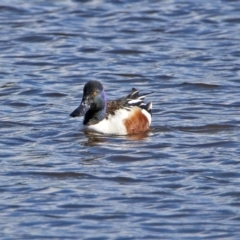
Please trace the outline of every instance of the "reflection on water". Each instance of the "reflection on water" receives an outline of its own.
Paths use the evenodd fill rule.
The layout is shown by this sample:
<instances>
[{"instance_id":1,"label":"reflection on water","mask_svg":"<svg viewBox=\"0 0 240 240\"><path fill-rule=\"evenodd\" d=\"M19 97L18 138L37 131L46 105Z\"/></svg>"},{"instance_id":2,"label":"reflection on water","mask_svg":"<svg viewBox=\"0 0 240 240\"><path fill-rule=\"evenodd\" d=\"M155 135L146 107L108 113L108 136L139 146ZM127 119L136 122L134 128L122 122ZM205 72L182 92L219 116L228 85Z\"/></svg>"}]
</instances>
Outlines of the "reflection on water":
<instances>
[{"instance_id":1,"label":"reflection on water","mask_svg":"<svg viewBox=\"0 0 240 240\"><path fill-rule=\"evenodd\" d=\"M98 143L104 144L108 142L107 138L99 134L95 133L90 133L86 132L85 134L86 136L86 140L87 138L86 142L82 145L85 146L97 146Z\"/></svg>"},{"instance_id":2,"label":"reflection on water","mask_svg":"<svg viewBox=\"0 0 240 240\"><path fill-rule=\"evenodd\" d=\"M116 2L102 1L46 1L2 0L0 6L0 25L1 29L0 88L0 160L1 164L0 183L0 216L3 220L0 226L1 239L37 239L41 238L68 239L120 239L239 239L239 183L240 179L239 150L239 88L240 65L239 58L239 17L240 7L238 1L160 1L120 1ZM90 80L98 80L103 83L109 99L115 99L126 95L132 87L155 94L148 97L153 103L153 120L150 131L132 136L111 136L79 131L80 120L71 120L68 114L79 102L84 84Z\"/></svg>"},{"instance_id":3,"label":"reflection on water","mask_svg":"<svg viewBox=\"0 0 240 240\"><path fill-rule=\"evenodd\" d=\"M148 137L150 136L150 131L146 131L146 132L141 133L127 136L126 139L134 141L139 141L143 140Z\"/></svg>"},{"instance_id":4,"label":"reflection on water","mask_svg":"<svg viewBox=\"0 0 240 240\"><path fill-rule=\"evenodd\" d=\"M143 140L148 137L149 137L150 133L150 131L143 132L138 134L123 136L108 135L104 135L92 132L87 132L86 130L85 134L87 138L87 140L84 144L84 146L94 146L98 144L99 143L103 144L107 144L110 140L108 139L115 138L119 138L127 140L135 141L139 141Z\"/></svg>"}]
</instances>

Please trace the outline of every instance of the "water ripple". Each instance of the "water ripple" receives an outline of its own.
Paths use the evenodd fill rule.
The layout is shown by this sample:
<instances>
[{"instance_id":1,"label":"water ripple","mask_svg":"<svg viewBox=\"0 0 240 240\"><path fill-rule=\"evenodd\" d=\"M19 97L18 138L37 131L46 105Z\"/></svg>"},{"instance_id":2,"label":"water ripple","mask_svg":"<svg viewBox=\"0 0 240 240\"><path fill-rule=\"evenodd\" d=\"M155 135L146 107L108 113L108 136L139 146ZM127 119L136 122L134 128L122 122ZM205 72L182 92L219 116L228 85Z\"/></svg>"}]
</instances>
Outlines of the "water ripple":
<instances>
[{"instance_id":1,"label":"water ripple","mask_svg":"<svg viewBox=\"0 0 240 240\"><path fill-rule=\"evenodd\" d=\"M240 65L239 60L239 1L161 1L130 1L124 0L112 2L103 0L83 1L72 0L64 1L45 1L2 0L0 6L1 41L0 76L0 128L1 196L0 203L1 215L0 238L5 239L31 239L48 238L61 239L119 239L239 239L239 183L240 175L239 124L239 88ZM79 131L82 119L69 119L69 113L81 102L83 85L90 80L99 80L103 83L108 99L115 99L127 95L133 86L143 92L155 92L145 100L153 102L153 118L150 131L135 136L108 136Z\"/></svg>"}]
</instances>

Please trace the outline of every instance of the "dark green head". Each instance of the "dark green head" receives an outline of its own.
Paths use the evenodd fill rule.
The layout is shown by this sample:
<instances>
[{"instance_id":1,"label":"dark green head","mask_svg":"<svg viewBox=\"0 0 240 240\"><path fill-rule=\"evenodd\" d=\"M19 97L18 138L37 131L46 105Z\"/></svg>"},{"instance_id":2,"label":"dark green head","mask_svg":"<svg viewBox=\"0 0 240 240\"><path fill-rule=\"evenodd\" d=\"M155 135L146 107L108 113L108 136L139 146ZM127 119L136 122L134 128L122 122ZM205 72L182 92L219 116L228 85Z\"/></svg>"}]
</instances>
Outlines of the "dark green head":
<instances>
[{"instance_id":1,"label":"dark green head","mask_svg":"<svg viewBox=\"0 0 240 240\"><path fill-rule=\"evenodd\" d=\"M79 107L73 111L70 115L70 116L74 117L81 116L85 116L83 124L94 124L100 121L105 117L106 107L107 102L106 95L103 88L102 84L98 81L90 81L85 84L83 91L83 94L82 101Z\"/></svg>"}]
</instances>

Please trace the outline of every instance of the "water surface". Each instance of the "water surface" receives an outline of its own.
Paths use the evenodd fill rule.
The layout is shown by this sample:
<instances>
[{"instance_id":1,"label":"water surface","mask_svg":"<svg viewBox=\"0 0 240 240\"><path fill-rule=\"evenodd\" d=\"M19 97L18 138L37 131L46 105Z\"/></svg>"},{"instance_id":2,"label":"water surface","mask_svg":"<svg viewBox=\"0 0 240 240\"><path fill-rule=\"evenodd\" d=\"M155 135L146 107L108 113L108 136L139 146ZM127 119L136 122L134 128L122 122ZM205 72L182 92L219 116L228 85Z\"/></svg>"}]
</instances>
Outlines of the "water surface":
<instances>
[{"instance_id":1,"label":"water surface","mask_svg":"<svg viewBox=\"0 0 240 240\"><path fill-rule=\"evenodd\" d=\"M239 189L240 179L239 116L240 100L240 20L239 16L240 8L238 1L192 1L188 0L156 1L79 1L15 0L11 1L3 0L0 5L0 102L1 106L0 117L0 190L1 194L0 205L0 239L38 239L42 238L67 239L238 239L240 235L240 193ZM80 102L83 87L86 82L95 79L103 83L109 99L125 96L134 87L144 92L155 92L146 99L153 102L153 119L151 131L137 136L106 136L81 132L78 127L82 119L72 119L68 116Z\"/></svg>"}]
</instances>

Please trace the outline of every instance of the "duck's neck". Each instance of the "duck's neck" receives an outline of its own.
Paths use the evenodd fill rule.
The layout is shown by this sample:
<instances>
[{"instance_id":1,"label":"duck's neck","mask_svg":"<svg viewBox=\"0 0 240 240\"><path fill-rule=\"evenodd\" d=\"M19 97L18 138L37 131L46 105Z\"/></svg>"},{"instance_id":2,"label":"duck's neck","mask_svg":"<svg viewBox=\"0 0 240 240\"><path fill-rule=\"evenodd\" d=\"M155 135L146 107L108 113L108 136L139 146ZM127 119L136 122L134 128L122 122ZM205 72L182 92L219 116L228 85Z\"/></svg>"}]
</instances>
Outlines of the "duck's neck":
<instances>
[{"instance_id":1,"label":"duck's neck","mask_svg":"<svg viewBox=\"0 0 240 240\"><path fill-rule=\"evenodd\" d=\"M101 121L105 118L105 113L106 113L105 109L101 110L97 112L93 111L90 109L86 114L84 118L83 124L86 125L91 125L96 124Z\"/></svg>"},{"instance_id":2,"label":"duck's neck","mask_svg":"<svg viewBox=\"0 0 240 240\"><path fill-rule=\"evenodd\" d=\"M101 94L94 104L93 103L90 109L89 109L85 115L83 123L85 125L91 125L96 124L104 119L106 115L106 111L107 103L106 95L104 91L104 89Z\"/></svg>"}]
</instances>

